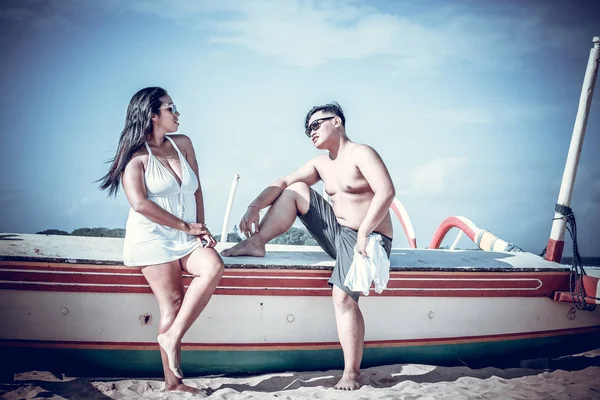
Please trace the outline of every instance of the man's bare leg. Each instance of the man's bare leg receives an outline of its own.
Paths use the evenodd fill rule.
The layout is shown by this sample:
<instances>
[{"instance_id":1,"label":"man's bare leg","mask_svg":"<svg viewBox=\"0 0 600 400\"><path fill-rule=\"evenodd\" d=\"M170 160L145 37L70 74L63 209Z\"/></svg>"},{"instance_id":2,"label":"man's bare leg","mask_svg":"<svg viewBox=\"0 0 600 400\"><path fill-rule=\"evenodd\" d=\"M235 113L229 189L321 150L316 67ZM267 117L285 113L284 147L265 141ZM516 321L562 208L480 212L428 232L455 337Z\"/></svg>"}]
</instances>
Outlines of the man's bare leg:
<instances>
[{"instance_id":1,"label":"man's bare leg","mask_svg":"<svg viewBox=\"0 0 600 400\"><path fill-rule=\"evenodd\" d=\"M221 254L226 257L237 256L249 256L264 257L265 253L265 244L270 240L290 229L293 224L298 212L302 214L308 212L310 201L310 194L309 187L303 183L294 183L285 189L278 198L272 205L261 222L259 232L228 249L224 250Z\"/></svg>"},{"instance_id":2,"label":"man's bare leg","mask_svg":"<svg viewBox=\"0 0 600 400\"><path fill-rule=\"evenodd\" d=\"M357 302L337 286L334 286L332 295L334 303L337 327L339 339L342 347L344 358L344 370L343 375L339 382L334 386L335 389L344 390L353 390L357 389L361 386L360 379L360 365L363 353L365 328L363 317Z\"/></svg>"}]
</instances>

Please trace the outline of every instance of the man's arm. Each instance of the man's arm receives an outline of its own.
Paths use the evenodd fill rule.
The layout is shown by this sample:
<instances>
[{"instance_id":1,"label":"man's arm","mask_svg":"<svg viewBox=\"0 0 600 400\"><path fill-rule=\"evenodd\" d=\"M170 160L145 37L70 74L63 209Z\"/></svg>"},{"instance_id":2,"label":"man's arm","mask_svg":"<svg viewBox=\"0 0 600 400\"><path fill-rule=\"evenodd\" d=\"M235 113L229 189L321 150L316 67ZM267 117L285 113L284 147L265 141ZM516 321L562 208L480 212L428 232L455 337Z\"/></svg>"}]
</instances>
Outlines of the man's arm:
<instances>
[{"instance_id":1,"label":"man's arm","mask_svg":"<svg viewBox=\"0 0 600 400\"><path fill-rule=\"evenodd\" d=\"M262 191L250 204L239 225L240 230L247 238L259 231L259 211L273 204L285 189L292 184L298 182L302 182L310 186L319 181L320 177L316 167L316 157L297 170L286 176L278 179ZM254 231L252 228L254 223Z\"/></svg>"},{"instance_id":2,"label":"man's arm","mask_svg":"<svg viewBox=\"0 0 600 400\"><path fill-rule=\"evenodd\" d=\"M374 149L365 145L361 145L355 149L356 162L359 169L371 187L374 193L372 200L365 216L358 230L357 247L357 251L366 257L366 247L368 235L376 229L385 217L389 211L389 208L395 197L395 189L388 171L383 161Z\"/></svg>"},{"instance_id":3,"label":"man's arm","mask_svg":"<svg viewBox=\"0 0 600 400\"><path fill-rule=\"evenodd\" d=\"M292 184L298 182L303 182L309 186L311 186L317 182L320 178L315 165L315 160L313 159L297 170L286 176L278 179L261 192L257 198L250 203L249 207L254 207L259 210L269 206L277 199L283 190Z\"/></svg>"}]
</instances>

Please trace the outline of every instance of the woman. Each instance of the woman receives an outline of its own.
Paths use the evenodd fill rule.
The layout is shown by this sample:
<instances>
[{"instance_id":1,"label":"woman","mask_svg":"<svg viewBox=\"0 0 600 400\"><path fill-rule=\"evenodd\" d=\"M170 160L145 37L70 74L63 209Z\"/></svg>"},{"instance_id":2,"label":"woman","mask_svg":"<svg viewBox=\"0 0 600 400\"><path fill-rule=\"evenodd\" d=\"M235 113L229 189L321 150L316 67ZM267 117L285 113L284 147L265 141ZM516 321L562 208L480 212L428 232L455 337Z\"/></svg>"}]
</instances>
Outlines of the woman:
<instances>
[{"instance_id":1,"label":"woman","mask_svg":"<svg viewBox=\"0 0 600 400\"><path fill-rule=\"evenodd\" d=\"M180 350L182 338L209 301L223 273L223 262L214 248L216 242L205 225L203 199L195 153L190 139L184 135L166 135L177 131L179 114L171 98L163 88L149 87L138 91L132 98L128 107L125 125L120 138L117 150L109 171L101 180L101 188L116 196L120 181L131 206L127 222L124 246L124 264L140 268L158 301L161 314L158 339L165 377L165 390L197 391L183 384L180 366ZM184 295L182 272L195 276Z\"/></svg>"}]
</instances>

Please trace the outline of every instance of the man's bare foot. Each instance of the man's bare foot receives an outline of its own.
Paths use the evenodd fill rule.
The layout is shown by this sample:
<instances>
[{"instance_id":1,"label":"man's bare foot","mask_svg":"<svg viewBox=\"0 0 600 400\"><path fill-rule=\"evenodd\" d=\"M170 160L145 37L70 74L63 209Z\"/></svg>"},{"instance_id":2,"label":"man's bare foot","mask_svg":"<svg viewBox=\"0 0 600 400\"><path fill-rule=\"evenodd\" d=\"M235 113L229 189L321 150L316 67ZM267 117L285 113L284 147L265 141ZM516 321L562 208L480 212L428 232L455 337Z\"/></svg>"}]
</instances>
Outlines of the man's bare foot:
<instances>
[{"instance_id":1,"label":"man's bare foot","mask_svg":"<svg viewBox=\"0 0 600 400\"><path fill-rule=\"evenodd\" d=\"M258 240L258 237L253 236L238 243L232 247L228 249L223 250L221 254L226 257L245 256L264 257L266 253L265 249L265 245Z\"/></svg>"},{"instance_id":2,"label":"man's bare foot","mask_svg":"<svg viewBox=\"0 0 600 400\"><path fill-rule=\"evenodd\" d=\"M165 383L165 391L178 391L187 392L198 395L206 395L206 391L202 389L186 385L183 383L179 383L175 385L166 385Z\"/></svg>"},{"instance_id":3,"label":"man's bare foot","mask_svg":"<svg viewBox=\"0 0 600 400\"><path fill-rule=\"evenodd\" d=\"M157 340L160 346L165 352L167 356L169 364L170 369L177 378L183 378L183 374L180 365L180 355L177 349L177 341L169 336L165 333L158 335Z\"/></svg>"},{"instance_id":4,"label":"man's bare foot","mask_svg":"<svg viewBox=\"0 0 600 400\"><path fill-rule=\"evenodd\" d=\"M361 387L360 377L361 379L360 374L356 373L347 373L345 372L340 380L334 387L334 389L341 390L355 390Z\"/></svg>"}]
</instances>

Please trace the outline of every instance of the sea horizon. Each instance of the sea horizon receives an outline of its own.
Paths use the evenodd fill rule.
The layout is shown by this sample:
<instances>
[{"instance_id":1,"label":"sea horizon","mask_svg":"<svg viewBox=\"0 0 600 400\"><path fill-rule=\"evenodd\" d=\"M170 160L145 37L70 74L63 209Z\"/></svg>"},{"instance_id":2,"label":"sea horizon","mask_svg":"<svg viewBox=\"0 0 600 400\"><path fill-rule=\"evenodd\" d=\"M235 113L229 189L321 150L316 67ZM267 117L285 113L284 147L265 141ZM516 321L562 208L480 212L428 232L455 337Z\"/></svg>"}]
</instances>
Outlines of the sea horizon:
<instances>
[{"instance_id":1,"label":"sea horizon","mask_svg":"<svg viewBox=\"0 0 600 400\"><path fill-rule=\"evenodd\" d=\"M583 257L582 255L581 260L582 266L587 267L593 267L600 266L600 256L589 256ZM561 264L567 265L571 265L572 263L573 257L571 256L566 256L561 258Z\"/></svg>"}]
</instances>

